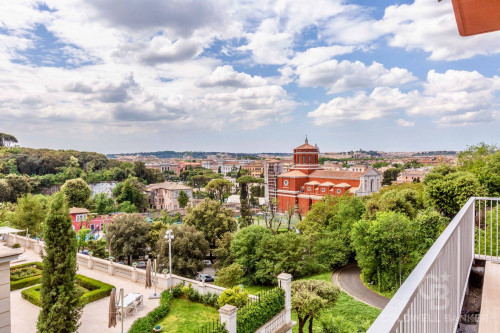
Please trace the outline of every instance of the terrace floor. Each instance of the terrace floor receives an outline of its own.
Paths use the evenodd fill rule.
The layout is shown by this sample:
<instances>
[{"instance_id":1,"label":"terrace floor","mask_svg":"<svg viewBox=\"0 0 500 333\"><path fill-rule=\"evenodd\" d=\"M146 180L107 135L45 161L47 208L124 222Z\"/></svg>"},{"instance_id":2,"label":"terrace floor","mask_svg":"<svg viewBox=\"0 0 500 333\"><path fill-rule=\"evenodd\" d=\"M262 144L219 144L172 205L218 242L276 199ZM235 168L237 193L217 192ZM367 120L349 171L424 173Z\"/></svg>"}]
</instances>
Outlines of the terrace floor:
<instances>
[{"instance_id":1,"label":"terrace floor","mask_svg":"<svg viewBox=\"0 0 500 333\"><path fill-rule=\"evenodd\" d=\"M159 299L148 299L149 294L153 293L155 289L146 289L142 283L135 283L116 276L111 276L96 270L91 270L80 265L76 273L114 285L117 289L124 288L125 294L132 293L142 293L144 296L144 308L135 316L125 319L124 324L124 331L127 331L135 319L143 316L159 304ZM113 328L108 328L108 318L109 296L88 304L84 307L79 332L82 333L112 333L121 332L121 322L117 320L117 326ZM38 315L40 308L21 298L21 290L11 291L10 295L11 299L11 322L12 332L36 332L36 324ZM41 257L32 250L26 250L23 255L27 259L22 261L11 262L11 266L19 264L36 261L41 261Z\"/></svg>"},{"instance_id":2,"label":"terrace floor","mask_svg":"<svg viewBox=\"0 0 500 333\"><path fill-rule=\"evenodd\" d=\"M479 333L483 333L500 332L500 318L499 314L500 304L500 264L487 261L486 264L483 285L479 327Z\"/></svg>"}]
</instances>

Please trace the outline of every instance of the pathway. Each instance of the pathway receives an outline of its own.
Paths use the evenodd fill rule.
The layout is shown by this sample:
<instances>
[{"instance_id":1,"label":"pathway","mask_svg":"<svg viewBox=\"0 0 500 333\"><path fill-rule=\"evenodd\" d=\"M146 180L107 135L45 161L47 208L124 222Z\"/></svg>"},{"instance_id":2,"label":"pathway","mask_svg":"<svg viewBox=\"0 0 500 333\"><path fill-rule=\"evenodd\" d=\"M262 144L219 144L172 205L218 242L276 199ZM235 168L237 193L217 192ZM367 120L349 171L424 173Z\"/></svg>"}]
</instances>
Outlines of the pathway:
<instances>
[{"instance_id":1,"label":"pathway","mask_svg":"<svg viewBox=\"0 0 500 333\"><path fill-rule=\"evenodd\" d=\"M390 300L378 294L366 287L360 279L361 270L356 263L353 263L334 271L332 275L332 282L337 285L348 294L357 300L382 310Z\"/></svg>"}]
</instances>

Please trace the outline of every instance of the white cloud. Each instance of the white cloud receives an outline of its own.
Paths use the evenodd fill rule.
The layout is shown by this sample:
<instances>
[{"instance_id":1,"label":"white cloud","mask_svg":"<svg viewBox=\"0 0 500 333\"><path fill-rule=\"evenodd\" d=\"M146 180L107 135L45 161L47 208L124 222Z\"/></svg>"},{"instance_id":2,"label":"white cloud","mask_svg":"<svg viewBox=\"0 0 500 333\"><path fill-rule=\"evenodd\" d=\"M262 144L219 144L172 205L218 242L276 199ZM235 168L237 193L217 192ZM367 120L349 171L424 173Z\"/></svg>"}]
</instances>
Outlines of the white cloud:
<instances>
[{"instance_id":1,"label":"white cloud","mask_svg":"<svg viewBox=\"0 0 500 333\"><path fill-rule=\"evenodd\" d=\"M409 107L418 96L418 92L414 91L407 94L403 93L397 88L375 88L369 96L365 92L359 93L352 97L338 97L333 99L327 103L322 103L318 108L313 111L308 113L308 117L313 118L313 123L317 125L338 124L345 121L360 120L370 120L387 116L395 113Z\"/></svg>"},{"instance_id":2,"label":"white cloud","mask_svg":"<svg viewBox=\"0 0 500 333\"><path fill-rule=\"evenodd\" d=\"M469 125L477 123L487 123L497 118L498 111L497 107L499 100L497 96L500 89L500 78L495 76L490 78L483 76L476 72L450 70L441 74L431 70L428 74L423 91L414 90L406 93L402 92L398 89L376 88L368 95L364 92L351 97L334 98L330 102L321 104L316 110L309 112L308 117L313 118L314 124L318 125L339 123L350 120L367 120L405 113L409 116L423 116L430 117L438 126L456 126ZM412 121L400 119L396 122L401 126L407 126L414 125Z\"/></svg>"},{"instance_id":3,"label":"white cloud","mask_svg":"<svg viewBox=\"0 0 500 333\"><path fill-rule=\"evenodd\" d=\"M463 38L459 36L453 11L450 1L437 2L426 0L416 0L411 4L395 5L387 7L383 19L373 24L373 30L389 34L389 46L405 48L407 50L421 49L430 53L429 58L433 60L453 60L470 58L476 55L484 55L500 53L500 45L498 41L500 37L500 32L496 32Z\"/></svg>"},{"instance_id":4,"label":"white cloud","mask_svg":"<svg viewBox=\"0 0 500 333\"><path fill-rule=\"evenodd\" d=\"M397 122L398 125L404 127L413 127L415 124L415 122L402 119L398 119Z\"/></svg>"},{"instance_id":5,"label":"white cloud","mask_svg":"<svg viewBox=\"0 0 500 333\"><path fill-rule=\"evenodd\" d=\"M390 69L385 68L382 64L375 62L368 66L359 61L351 62L346 60L339 62L334 59L311 66L299 66L296 71L299 85L303 86L316 87L320 86L326 88L330 94L356 89L365 89L379 86L398 86L415 80L416 78L409 72L405 69L395 67Z\"/></svg>"},{"instance_id":6,"label":"white cloud","mask_svg":"<svg viewBox=\"0 0 500 333\"><path fill-rule=\"evenodd\" d=\"M224 66L219 66L208 76L200 79L197 85L201 87L234 87L239 88L243 87L262 86L267 85L267 80L259 76L252 76L248 74L235 71L232 66L226 65Z\"/></svg>"},{"instance_id":7,"label":"white cloud","mask_svg":"<svg viewBox=\"0 0 500 333\"><path fill-rule=\"evenodd\" d=\"M262 22L256 32L247 34L247 38L250 42L246 45L239 48L243 51L248 50L252 52L253 58L257 63L264 64L284 64L292 54L291 48L293 40L293 34L288 32L280 32L278 27L279 23L279 18L267 19Z\"/></svg>"}]
</instances>

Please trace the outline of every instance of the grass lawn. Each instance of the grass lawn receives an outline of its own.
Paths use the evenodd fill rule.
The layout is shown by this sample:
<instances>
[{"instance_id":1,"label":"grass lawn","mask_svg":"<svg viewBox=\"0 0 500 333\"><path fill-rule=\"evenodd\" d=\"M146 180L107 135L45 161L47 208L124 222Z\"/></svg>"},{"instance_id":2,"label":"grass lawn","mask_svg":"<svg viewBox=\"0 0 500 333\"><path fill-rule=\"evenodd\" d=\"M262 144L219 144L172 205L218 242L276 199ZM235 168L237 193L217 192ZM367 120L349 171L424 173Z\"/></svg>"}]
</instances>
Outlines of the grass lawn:
<instances>
[{"instance_id":1,"label":"grass lawn","mask_svg":"<svg viewBox=\"0 0 500 333\"><path fill-rule=\"evenodd\" d=\"M219 312L213 307L203 305L202 303L192 302L190 301L188 306L188 301L183 298L177 298L172 301L171 309L168 315L161 321L158 324L162 326L162 332L177 333L190 332L194 332L199 329L215 320L219 320Z\"/></svg>"},{"instance_id":2,"label":"grass lawn","mask_svg":"<svg viewBox=\"0 0 500 333\"><path fill-rule=\"evenodd\" d=\"M341 291L338 299L334 307L326 309L322 312L322 316L344 317L346 321L352 322L358 330L363 332L367 326L373 322L381 312L380 310L365 304L356 300L343 291ZM331 277L333 272L327 272L303 278L303 280L320 280L330 282L332 282ZM315 320L313 326L314 331L319 331L320 324L319 320ZM292 313L292 319L298 322L297 316L293 310ZM298 324L293 329L294 333L298 332Z\"/></svg>"},{"instance_id":3,"label":"grass lawn","mask_svg":"<svg viewBox=\"0 0 500 333\"><path fill-rule=\"evenodd\" d=\"M277 286L254 285L245 285L243 289L249 292L249 294L254 295L256 296L258 293L272 289Z\"/></svg>"}]
</instances>

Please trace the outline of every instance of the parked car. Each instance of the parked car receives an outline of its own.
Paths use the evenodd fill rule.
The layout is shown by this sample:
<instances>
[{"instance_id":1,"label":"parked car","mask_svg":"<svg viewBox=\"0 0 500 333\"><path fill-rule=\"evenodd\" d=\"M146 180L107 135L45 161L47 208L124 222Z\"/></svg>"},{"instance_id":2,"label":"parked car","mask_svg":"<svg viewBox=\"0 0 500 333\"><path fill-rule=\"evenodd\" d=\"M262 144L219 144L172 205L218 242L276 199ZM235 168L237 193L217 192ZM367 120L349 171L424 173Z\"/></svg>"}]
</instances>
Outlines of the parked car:
<instances>
[{"instance_id":1,"label":"parked car","mask_svg":"<svg viewBox=\"0 0 500 333\"><path fill-rule=\"evenodd\" d=\"M204 265L208 267L211 267L212 265L211 261L209 260L203 260Z\"/></svg>"},{"instance_id":2,"label":"parked car","mask_svg":"<svg viewBox=\"0 0 500 333\"><path fill-rule=\"evenodd\" d=\"M214 282L214 277L208 274L201 274L199 280L199 281L203 281L203 277L205 277L205 282Z\"/></svg>"},{"instance_id":3,"label":"parked car","mask_svg":"<svg viewBox=\"0 0 500 333\"><path fill-rule=\"evenodd\" d=\"M136 268L142 269L146 269L146 262L142 261L138 261L140 262L137 262L137 264Z\"/></svg>"}]
</instances>

